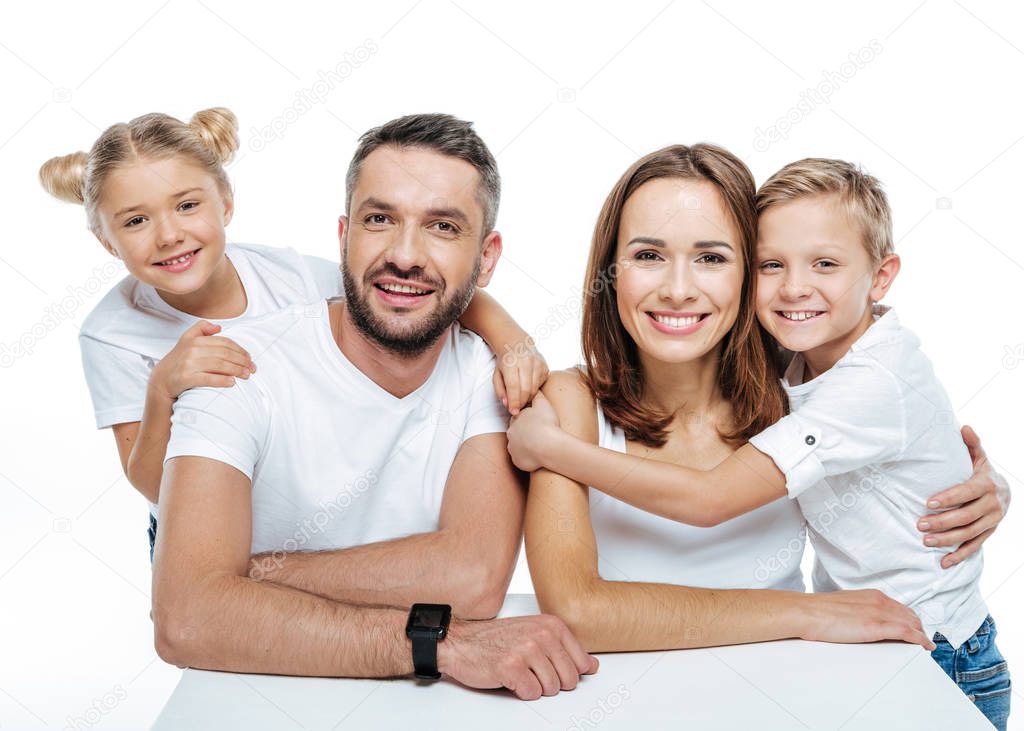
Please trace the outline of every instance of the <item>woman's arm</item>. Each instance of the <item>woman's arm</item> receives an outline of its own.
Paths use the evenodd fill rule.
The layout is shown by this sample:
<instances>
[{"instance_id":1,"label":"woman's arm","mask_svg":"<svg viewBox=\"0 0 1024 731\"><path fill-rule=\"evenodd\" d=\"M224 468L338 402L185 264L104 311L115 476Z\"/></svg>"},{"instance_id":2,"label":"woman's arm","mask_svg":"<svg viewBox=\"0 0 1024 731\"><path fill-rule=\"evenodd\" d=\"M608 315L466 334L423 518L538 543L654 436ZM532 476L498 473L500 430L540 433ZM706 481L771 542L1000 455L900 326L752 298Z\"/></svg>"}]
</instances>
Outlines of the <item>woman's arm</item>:
<instances>
[{"instance_id":1,"label":"woman's arm","mask_svg":"<svg viewBox=\"0 0 1024 731\"><path fill-rule=\"evenodd\" d=\"M500 400L513 415L518 414L520 409L532 400L548 376L548 367L546 361L537 349L532 339L494 298L478 287L469 305L459 321L462 325L480 335L488 345L497 358L497 366L493 378L494 388Z\"/></svg>"},{"instance_id":2,"label":"woman's arm","mask_svg":"<svg viewBox=\"0 0 1024 731\"><path fill-rule=\"evenodd\" d=\"M542 467L599 490L641 509L680 522L703 527L714 526L787 495L785 477L771 458L749 444L744 445L712 470L704 471L602 448L561 428L556 413L542 395L512 423L508 433L509 449L517 466L529 472Z\"/></svg>"},{"instance_id":3,"label":"woman's arm","mask_svg":"<svg viewBox=\"0 0 1024 731\"><path fill-rule=\"evenodd\" d=\"M598 548L590 520L587 492L585 486L545 469L532 474L526 513L525 532L528 563L541 610L560 616L590 652L652 650L724 645L788 638L798 638L838 642L858 642L897 639L933 648L914 612L874 590L817 594L766 590L716 590L635 581L607 581L598 574ZM596 443L595 403L574 371L552 374L544 389L566 431L590 443Z\"/></svg>"}]
</instances>

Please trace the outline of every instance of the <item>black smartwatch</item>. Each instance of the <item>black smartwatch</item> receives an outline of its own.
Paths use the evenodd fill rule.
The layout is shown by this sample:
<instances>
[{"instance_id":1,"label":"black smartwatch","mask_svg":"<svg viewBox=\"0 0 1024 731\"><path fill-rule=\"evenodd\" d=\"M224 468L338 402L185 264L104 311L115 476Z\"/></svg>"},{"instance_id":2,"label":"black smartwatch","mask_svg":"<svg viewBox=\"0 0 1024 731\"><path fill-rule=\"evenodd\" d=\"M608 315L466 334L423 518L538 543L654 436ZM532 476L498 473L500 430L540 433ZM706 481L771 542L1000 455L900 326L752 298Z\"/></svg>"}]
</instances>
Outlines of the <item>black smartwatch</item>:
<instances>
[{"instance_id":1,"label":"black smartwatch","mask_svg":"<svg viewBox=\"0 0 1024 731\"><path fill-rule=\"evenodd\" d=\"M418 603L411 606L406 628L406 634L411 640L414 669L416 678L435 680L442 676L437 667L437 643L445 639L451 620L451 605Z\"/></svg>"}]
</instances>

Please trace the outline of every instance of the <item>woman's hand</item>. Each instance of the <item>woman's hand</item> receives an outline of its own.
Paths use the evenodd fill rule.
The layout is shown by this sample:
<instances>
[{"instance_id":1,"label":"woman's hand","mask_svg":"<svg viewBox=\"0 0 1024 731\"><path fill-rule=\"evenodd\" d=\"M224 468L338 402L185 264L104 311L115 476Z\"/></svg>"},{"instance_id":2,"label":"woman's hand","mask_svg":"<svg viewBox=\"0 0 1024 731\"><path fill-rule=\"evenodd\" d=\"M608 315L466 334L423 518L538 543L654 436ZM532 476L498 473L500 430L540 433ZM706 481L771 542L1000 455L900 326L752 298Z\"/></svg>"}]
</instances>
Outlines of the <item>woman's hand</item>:
<instances>
[{"instance_id":1,"label":"woman's hand","mask_svg":"<svg viewBox=\"0 0 1024 731\"><path fill-rule=\"evenodd\" d=\"M256 367L247 351L228 338L215 336L221 330L221 326L201 320L184 332L176 345L154 368L149 380L149 388L159 395L173 401L185 390L199 386L228 387L234 385L235 377L246 378L255 371Z\"/></svg>"},{"instance_id":2,"label":"woman's hand","mask_svg":"<svg viewBox=\"0 0 1024 731\"><path fill-rule=\"evenodd\" d=\"M529 403L539 391L549 375L549 370L546 360L528 336L525 340L511 345L506 345L504 354L498 357L498 364L493 376L493 383L496 394L513 416L518 415L521 409Z\"/></svg>"},{"instance_id":3,"label":"woman's hand","mask_svg":"<svg viewBox=\"0 0 1024 731\"><path fill-rule=\"evenodd\" d=\"M550 447L553 440L562 434L556 412L542 393L537 393L533 400L533 405L520 412L512 421L507 433L509 453L515 465L520 469L527 472L533 472L545 466L543 456L545 448Z\"/></svg>"},{"instance_id":4,"label":"woman's hand","mask_svg":"<svg viewBox=\"0 0 1024 731\"><path fill-rule=\"evenodd\" d=\"M807 616L804 621L805 629L800 639L816 641L840 643L860 643L887 640L898 640L912 644L917 644L929 651L935 650L935 645L925 633L921 621L914 611L877 590L863 590L827 592L801 595L807 597Z\"/></svg>"},{"instance_id":5,"label":"woman's hand","mask_svg":"<svg viewBox=\"0 0 1024 731\"><path fill-rule=\"evenodd\" d=\"M1005 478L994 470L989 462L978 437L971 427L963 426L961 433L974 465L974 474L967 481L936 494L927 502L931 510L947 510L942 513L926 515L919 520L918 529L926 534L924 541L927 546L959 546L956 550L946 555L941 562L942 568L950 568L976 552L992 534L1007 512L1011 498L1009 486Z\"/></svg>"}]
</instances>

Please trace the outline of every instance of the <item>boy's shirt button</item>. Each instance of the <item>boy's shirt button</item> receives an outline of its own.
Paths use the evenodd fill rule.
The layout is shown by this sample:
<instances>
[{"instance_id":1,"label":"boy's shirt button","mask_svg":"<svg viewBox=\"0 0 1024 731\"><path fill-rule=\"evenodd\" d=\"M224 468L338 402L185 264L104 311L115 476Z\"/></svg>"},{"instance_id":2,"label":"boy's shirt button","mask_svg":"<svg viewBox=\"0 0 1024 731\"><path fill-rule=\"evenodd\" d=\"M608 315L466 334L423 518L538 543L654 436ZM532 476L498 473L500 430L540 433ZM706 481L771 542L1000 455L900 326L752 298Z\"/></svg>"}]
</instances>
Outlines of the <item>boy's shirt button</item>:
<instances>
[{"instance_id":1,"label":"boy's shirt button","mask_svg":"<svg viewBox=\"0 0 1024 731\"><path fill-rule=\"evenodd\" d=\"M807 435L805 439L805 443L808 445L814 445L816 440L814 436L812 435Z\"/></svg>"}]
</instances>

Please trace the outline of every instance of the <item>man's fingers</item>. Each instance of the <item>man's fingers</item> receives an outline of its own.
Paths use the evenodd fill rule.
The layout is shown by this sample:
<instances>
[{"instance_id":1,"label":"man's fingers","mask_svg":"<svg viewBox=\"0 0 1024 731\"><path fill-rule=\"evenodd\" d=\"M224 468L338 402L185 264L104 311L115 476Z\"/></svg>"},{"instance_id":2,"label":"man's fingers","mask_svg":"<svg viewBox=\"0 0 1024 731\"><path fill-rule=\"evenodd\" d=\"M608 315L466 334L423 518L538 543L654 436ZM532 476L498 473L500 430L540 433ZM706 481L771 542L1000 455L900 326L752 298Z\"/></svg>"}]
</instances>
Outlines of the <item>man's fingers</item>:
<instances>
[{"instance_id":1,"label":"man's fingers","mask_svg":"<svg viewBox=\"0 0 1024 731\"><path fill-rule=\"evenodd\" d=\"M582 645L569 629L568 627L559 621L559 638L567 653L574 663L579 674L590 674L597 671L597 659L586 652Z\"/></svg>"},{"instance_id":2,"label":"man's fingers","mask_svg":"<svg viewBox=\"0 0 1024 731\"><path fill-rule=\"evenodd\" d=\"M550 656L551 661L557 673L560 683L560 690L573 690L578 684L580 675L572 659L561 645L556 644Z\"/></svg>"},{"instance_id":3,"label":"man's fingers","mask_svg":"<svg viewBox=\"0 0 1024 731\"><path fill-rule=\"evenodd\" d=\"M542 694L542 688L540 683L532 671L524 664L520 664L502 684L519 698L523 700L537 700Z\"/></svg>"},{"instance_id":4,"label":"man's fingers","mask_svg":"<svg viewBox=\"0 0 1024 731\"><path fill-rule=\"evenodd\" d=\"M964 543L955 551L943 557L941 564L942 568L947 569L952 567L960 563L965 559L977 552L981 547L985 540L994 533L995 529L994 527L983 532L974 538Z\"/></svg>"},{"instance_id":5,"label":"man's fingers","mask_svg":"<svg viewBox=\"0 0 1024 731\"><path fill-rule=\"evenodd\" d=\"M539 682L542 689L543 695L548 696L556 695L559 691L561 686L561 682L558 674L550 658L548 657L543 648L538 648L537 652L531 653L530 665L530 669L536 677Z\"/></svg>"}]
</instances>

